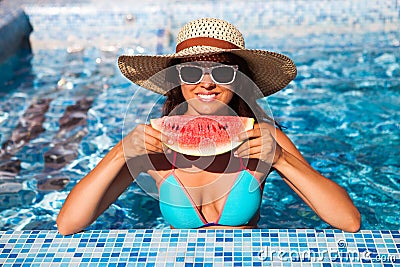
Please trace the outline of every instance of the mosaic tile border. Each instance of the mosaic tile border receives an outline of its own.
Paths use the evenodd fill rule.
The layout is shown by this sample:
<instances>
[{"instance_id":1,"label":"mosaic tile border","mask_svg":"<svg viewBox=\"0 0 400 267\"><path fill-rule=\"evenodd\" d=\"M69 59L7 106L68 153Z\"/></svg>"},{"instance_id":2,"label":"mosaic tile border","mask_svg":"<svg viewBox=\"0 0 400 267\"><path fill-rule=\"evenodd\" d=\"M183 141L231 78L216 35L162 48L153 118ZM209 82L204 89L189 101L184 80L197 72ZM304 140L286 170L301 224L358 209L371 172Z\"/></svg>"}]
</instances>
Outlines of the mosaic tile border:
<instances>
[{"instance_id":1,"label":"mosaic tile border","mask_svg":"<svg viewBox=\"0 0 400 267\"><path fill-rule=\"evenodd\" d=\"M364 230L357 233L349 233L336 230L292 229L212 230L139 229L137 230L111 230L89 231L69 236L61 236L55 231L10 231L0 232L0 266L143 266L324 266L338 265L343 266L394 266L400 264L400 231L372 231Z\"/></svg>"}]
</instances>

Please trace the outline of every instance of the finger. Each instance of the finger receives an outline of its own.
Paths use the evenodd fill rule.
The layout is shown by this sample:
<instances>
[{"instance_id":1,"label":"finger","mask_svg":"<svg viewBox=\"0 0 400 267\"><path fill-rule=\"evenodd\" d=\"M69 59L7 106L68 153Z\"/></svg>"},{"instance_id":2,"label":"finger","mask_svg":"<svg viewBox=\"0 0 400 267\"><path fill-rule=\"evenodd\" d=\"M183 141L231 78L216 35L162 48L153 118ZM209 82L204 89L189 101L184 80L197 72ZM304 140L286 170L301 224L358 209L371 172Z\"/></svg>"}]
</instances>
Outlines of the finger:
<instances>
[{"instance_id":1,"label":"finger","mask_svg":"<svg viewBox=\"0 0 400 267\"><path fill-rule=\"evenodd\" d=\"M274 154L273 152L276 150L276 145L271 139L267 140L269 139L255 138L257 139L252 139L246 142L240 147L236 150L236 155L244 157L248 155L252 155L261 153L265 158L267 155Z\"/></svg>"},{"instance_id":2,"label":"finger","mask_svg":"<svg viewBox=\"0 0 400 267\"><path fill-rule=\"evenodd\" d=\"M163 146L159 147L154 146L150 144L146 144L145 146L147 153L162 153L164 152L163 148L164 150Z\"/></svg>"},{"instance_id":3,"label":"finger","mask_svg":"<svg viewBox=\"0 0 400 267\"><path fill-rule=\"evenodd\" d=\"M237 157L244 158L256 158L257 155L259 157L256 159L260 159L261 155L260 151L255 151L249 150L247 151L245 152L247 153L238 154Z\"/></svg>"},{"instance_id":4,"label":"finger","mask_svg":"<svg viewBox=\"0 0 400 267\"><path fill-rule=\"evenodd\" d=\"M275 130L272 125L262 122L264 123L255 124L253 129L251 129L240 134L240 140L243 140L258 137L265 134L272 135L272 132L270 132Z\"/></svg>"},{"instance_id":5,"label":"finger","mask_svg":"<svg viewBox=\"0 0 400 267\"><path fill-rule=\"evenodd\" d=\"M239 156L237 157L246 158L253 158L260 159L261 157L261 153L254 153L252 154L251 154Z\"/></svg>"},{"instance_id":6,"label":"finger","mask_svg":"<svg viewBox=\"0 0 400 267\"><path fill-rule=\"evenodd\" d=\"M255 138L257 139L252 139L248 140L241 145L237 150L238 155L239 154L251 148L252 147L257 147L262 145L262 139L260 138Z\"/></svg>"},{"instance_id":7,"label":"finger","mask_svg":"<svg viewBox=\"0 0 400 267\"><path fill-rule=\"evenodd\" d=\"M235 154L239 155L240 154L249 149L249 145L248 141L247 141L243 143L236 149Z\"/></svg>"},{"instance_id":8,"label":"finger","mask_svg":"<svg viewBox=\"0 0 400 267\"><path fill-rule=\"evenodd\" d=\"M237 156L240 157L248 157L252 155L261 154L262 151L261 146L258 146L254 147L250 147L237 153Z\"/></svg>"},{"instance_id":9,"label":"finger","mask_svg":"<svg viewBox=\"0 0 400 267\"><path fill-rule=\"evenodd\" d=\"M239 141L241 141L252 138L259 137L261 136L261 129L259 128L256 128L240 133L238 136Z\"/></svg>"},{"instance_id":10,"label":"finger","mask_svg":"<svg viewBox=\"0 0 400 267\"><path fill-rule=\"evenodd\" d=\"M156 137L151 136L146 134L145 138L145 142L146 146L148 144L155 147L162 148L162 144L163 145L161 140Z\"/></svg>"},{"instance_id":11,"label":"finger","mask_svg":"<svg viewBox=\"0 0 400 267\"><path fill-rule=\"evenodd\" d=\"M136 130L129 136L130 141L127 143L131 148L129 149L134 149L138 151L140 151L157 152L162 151L162 144L161 142L158 138L153 136L149 134L149 132L146 133L146 126L144 125L138 125ZM153 131L152 134L154 134Z\"/></svg>"},{"instance_id":12,"label":"finger","mask_svg":"<svg viewBox=\"0 0 400 267\"><path fill-rule=\"evenodd\" d=\"M145 130L146 135L152 136L153 137L157 139L161 143L165 143L171 145L174 143L172 138L153 128L149 125L148 124Z\"/></svg>"},{"instance_id":13,"label":"finger","mask_svg":"<svg viewBox=\"0 0 400 267\"><path fill-rule=\"evenodd\" d=\"M146 135L151 136L161 141L162 139L162 133L159 131L155 129L149 125L145 125L144 127L144 131Z\"/></svg>"},{"instance_id":14,"label":"finger","mask_svg":"<svg viewBox=\"0 0 400 267\"><path fill-rule=\"evenodd\" d=\"M173 143L167 144L163 142L159 142L158 145L156 145L152 143L146 143L146 149L147 149L152 152L159 153L167 153L167 154L171 153L171 150L168 145L170 145Z\"/></svg>"},{"instance_id":15,"label":"finger","mask_svg":"<svg viewBox=\"0 0 400 267\"><path fill-rule=\"evenodd\" d=\"M275 154L273 153L266 153L266 152L259 149L259 147L255 148L251 148L243 153L237 155L238 157L249 158L255 158L268 162L272 162Z\"/></svg>"}]
</instances>

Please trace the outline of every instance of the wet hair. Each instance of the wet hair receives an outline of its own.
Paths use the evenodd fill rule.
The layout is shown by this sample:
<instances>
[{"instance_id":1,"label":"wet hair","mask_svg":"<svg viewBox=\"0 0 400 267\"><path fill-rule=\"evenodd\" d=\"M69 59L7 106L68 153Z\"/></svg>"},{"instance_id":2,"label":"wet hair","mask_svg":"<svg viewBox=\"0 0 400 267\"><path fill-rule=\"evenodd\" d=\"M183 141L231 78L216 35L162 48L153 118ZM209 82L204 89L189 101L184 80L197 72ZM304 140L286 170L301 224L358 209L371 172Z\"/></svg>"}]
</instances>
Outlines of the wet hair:
<instances>
[{"instance_id":1,"label":"wet hair","mask_svg":"<svg viewBox=\"0 0 400 267\"><path fill-rule=\"evenodd\" d=\"M228 105L228 106L237 113L238 116L254 118L257 121L275 122L278 127L281 127L274 120L265 114L264 110L257 103L255 98L249 97L246 102L238 93L234 93L232 98ZM185 62L196 61L215 61L223 64L232 65L234 64L238 66L239 71L247 76L251 80L253 80L253 73L249 68L246 61L242 58L236 55L229 53L221 53L223 54L204 56L192 57L189 59L174 59L169 63L169 67ZM173 111L177 114L183 114L187 109L187 103L182 93L181 86L179 85L178 86L170 90L165 94L167 98L163 106L162 114L163 116L168 115ZM167 80L175 84L179 84L179 77L176 68L168 68ZM247 88L239 88L239 90L244 90Z\"/></svg>"}]
</instances>

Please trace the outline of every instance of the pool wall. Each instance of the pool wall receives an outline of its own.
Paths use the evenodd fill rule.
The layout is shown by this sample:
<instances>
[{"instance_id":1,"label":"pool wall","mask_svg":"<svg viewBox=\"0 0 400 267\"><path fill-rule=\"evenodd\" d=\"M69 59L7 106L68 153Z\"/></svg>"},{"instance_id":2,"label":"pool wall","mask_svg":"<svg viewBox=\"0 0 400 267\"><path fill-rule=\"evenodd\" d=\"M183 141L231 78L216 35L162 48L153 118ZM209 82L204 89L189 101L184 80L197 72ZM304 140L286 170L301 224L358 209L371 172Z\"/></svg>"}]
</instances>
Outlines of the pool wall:
<instances>
[{"instance_id":1,"label":"pool wall","mask_svg":"<svg viewBox=\"0 0 400 267\"><path fill-rule=\"evenodd\" d=\"M0 64L19 50L22 49L30 49L30 45L29 36L33 29L29 21L29 18L21 7L10 4L12 1L0 1Z\"/></svg>"},{"instance_id":2,"label":"pool wall","mask_svg":"<svg viewBox=\"0 0 400 267\"><path fill-rule=\"evenodd\" d=\"M361 0L347 1L343 0L333 1L326 0L318 1L283 0L265 1L201 1L145 1L139 4L135 1L122 0L110 7L108 1L55 1L1 0L0 30L4 31L0 43L0 48L10 47L14 39L28 36L32 29L29 20L35 29L31 37L31 43L36 49L45 48L64 48L76 45L83 46L115 45L120 46L134 44L138 35L146 33L149 37L141 47L154 47L148 51L141 51L141 53L158 52L171 52L174 48L176 31L186 22L195 18L208 16L219 17L235 21L235 25L244 33L246 40L250 36L257 36L248 46L278 50L312 47L369 46L374 45L385 46L398 46L399 4L398 0L375 1ZM1 53L14 53L9 49L0 49ZM58 28L68 26L68 30L60 32ZM19 48L13 44L12 49Z\"/></svg>"},{"instance_id":3,"label":"pool wall","mask_svg":"<svg viewBox=\"0 0 400 267\"><path fill-rule=\"evenodd\" d=\"M15 36L11 34L2 35L0 43L9 44L16 35L23 36L29 33L28 18L34 30L29 37L33 51L44 49L65 49L76 50L90 46L100 46L106 49L126 47L128 53L168 53L173 51L176 32L186 21L202 16L214 16L238 21L237 25L252 41L246 46L279 51L314 47L335 48L346 47L399 46L399 4L398 0L372 1L363 0L349 1L253 1L204 1L200 3L196 1L183 2L147 1L140 3L129 1L120 1L118 5L110 7L108 1L13 1L21 6L15 16L22 19ZM107 263L111 266L272 266L329 266L333 265L348 266L394 266L400 263L400 233L396 230L363 230L355 234L334 230L291 229L216 230L168 230L151 229L147 230L114 230L88 231L64 238L55 231L0 231L0 266L102 266ZM0 31L6 29L5 16L0 16ZM60 32L57 27L69 29ZM0 2L4 6L9 0ZM307 256L301 260L302 253ZM8 55L16 52L9 50Z\"/></svg>"},{"instance_id":4,"label":"pool wall","mask_svg":"<svg viewBox=\"0 0 400 267\"><path fill-rule=\"evenodd\" d=\"M0 266L172 266L306 266L398 266L400 262L400 231L368 231L364 230L357 233L346 233L336 230L288 229L222 230L168 230L138 229L136 230L115 230L89 231L64 237L53 231L14 231L0 232Z\"/></svg>"},{"instance_id":5,"label":"pool wall","mask_svg":"<svg viewBox=\"0 0 400 267\"><path fill-rule=\"evenodd\" d=\"M354 46L368 47L372 45L385 46L398 46L399 5L398 0L375 1L361 0L347 1L343 0L333 1L326 0L318 1L280 0L268 1L224 1L145 1L139 5L134 1L121 1L110 8L106 2L98 1L95 5L90 1L68 5L27 5L25 9L36 28L31 40L35 47L63 47L77 45L110 45L126 47L126 45L139 45L148 49L147 51L133 51L137 53L168 53L174 51L176 33L183 24L190 20L201 17L218 17L233 21L244 34L245 40L253 40L246 46L274 50L289 50L301 48L317 47L332 48ZM55 34L45 29L51 29L51 25L68 25L70 30ZM145 34L149 38L136 38Z\"/></svg>"}]
</instances>

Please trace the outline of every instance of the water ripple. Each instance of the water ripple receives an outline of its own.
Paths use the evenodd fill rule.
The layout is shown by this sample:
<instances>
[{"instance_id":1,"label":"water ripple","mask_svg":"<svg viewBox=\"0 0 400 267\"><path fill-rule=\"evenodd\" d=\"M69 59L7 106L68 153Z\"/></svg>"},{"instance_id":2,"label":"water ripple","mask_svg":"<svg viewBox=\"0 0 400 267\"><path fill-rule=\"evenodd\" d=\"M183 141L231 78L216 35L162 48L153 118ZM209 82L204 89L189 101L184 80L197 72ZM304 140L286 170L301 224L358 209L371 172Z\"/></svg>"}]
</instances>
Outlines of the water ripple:
<instances>
[{"instance_id":1,"label":"water ripple","mask_svg":"<svg viewBox=\"0 0 400 267\"><path fill-rule=\"evenodd\" d=\"M307 50L287 52L298 65L299 75L287 88L267 99L275 116L285 127L285 131L299 148L306 158L317 170L346 188L363 216L363 229L398 229L399 223L396 217L400 203L399 169L400 147L399 128L400 110L399 50L389 48L371 49L349 50ZM14 183L12 188L19 188L18 184L28 182L30 186L12 195L0 191L0 230L15 229L37 229L41 227L54 228L54 220L67 194L76 183L97 164L109 149L121 139L123 130L128 131L138 123L145 122L150 109L155 116L160 113L160 104L153 109L151 102L156 95L131 85L127 80L122 77L115 66L115 57L123 51L117 47L110 49L85 48L73 53L63 50L38 51L31 60L35 79L30 76L16 84L20 84L8 94L0 95L0 135L3 142L11 133L23 112L34 98L53 97L44 125L46 131L16 155L22 162L20 176L7 178L7 183ZM96 99L88 113L88 133L79 144L78 157L57 173L70 178L70 183L60 192L38 192L35 177L54 177L54 173L43 172L43 153L52 146L53 139L58 129L58 121L67 107L83 96L91 96ZM267 180L262 201L260 227L281 228L325 228L330 227L318 218L315 214L282 180L276 173ZM91 227L91 229L124 228L162 228L168 225L161 215L156 201L133 184ZM140 95L130 107L135 107L126 114L129 102L136 91ZM42 227L38 223L39 219L43 221ZM10 184L2 187L11 188Z\"/></svg>"}]
</instances>

